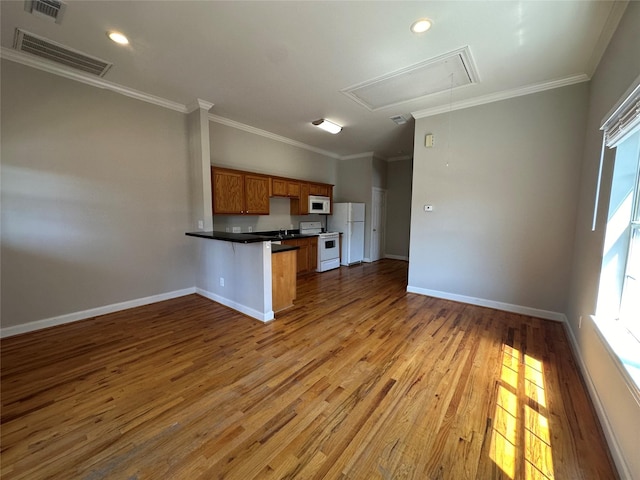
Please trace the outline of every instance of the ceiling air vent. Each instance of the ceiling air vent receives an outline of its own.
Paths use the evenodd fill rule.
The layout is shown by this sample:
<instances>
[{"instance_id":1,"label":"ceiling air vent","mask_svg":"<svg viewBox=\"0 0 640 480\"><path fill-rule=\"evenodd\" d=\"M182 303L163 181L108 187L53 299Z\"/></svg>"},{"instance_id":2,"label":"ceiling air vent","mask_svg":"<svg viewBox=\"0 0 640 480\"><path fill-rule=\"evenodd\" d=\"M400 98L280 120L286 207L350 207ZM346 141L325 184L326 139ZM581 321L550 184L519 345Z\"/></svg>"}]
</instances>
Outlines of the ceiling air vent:
<instances>
[{"instance_id":1,"label":"ceiling air vent","mask_svg":"<svg viewBox=\"0 0 640 480\"><path fill-rule=\"evenodd\" d=\"M25 0L25 10L28 12L41 17L52 20L59 24L66 9L66 5L60 1L56 0Z\"/></svg>"},{"instance_id":2,"label":"ceiling air vent","mask_svg":"<svg viewBox=\"0 0 640 480\"><path fill-rule=\"evenodd\" d=\"M424 61L342 90L343 93L370 110L374 111L409 101L421 99L429 95L452 90L466 85L477 84L479 80L469 47L465 47Z\"/></svg>"},{"instance_id":3,"label":"ceiling air vent","mask_svg":"<svg viewBox=\"0 0 640 480\"><path fill-rule=\"evenodd\" d=\"M390 117L390 119L399 125L403 125L407 123L407 121L408 121L406 117L402 115L397 115Z\"/></svg>"},{"instance_id":4,"label":"ceiling air vent","mask_svg":"<svg viewBox=\"0 0 640 480\"><path fill-rule=\"evenodd\" d=\"M88 73L103 77L112 65L112 64L103 60L90 56L49 40L24 31L17 28L14 49L24 52Z\"/></svg>"}]
</instances>

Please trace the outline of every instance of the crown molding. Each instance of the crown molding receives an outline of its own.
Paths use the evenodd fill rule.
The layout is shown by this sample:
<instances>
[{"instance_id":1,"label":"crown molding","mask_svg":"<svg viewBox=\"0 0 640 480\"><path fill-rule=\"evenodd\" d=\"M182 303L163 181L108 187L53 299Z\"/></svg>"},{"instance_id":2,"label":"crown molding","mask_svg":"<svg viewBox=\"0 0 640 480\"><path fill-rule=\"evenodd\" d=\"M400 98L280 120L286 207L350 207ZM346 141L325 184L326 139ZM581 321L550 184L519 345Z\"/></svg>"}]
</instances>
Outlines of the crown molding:
<instances>
[{"instance_id":1,"label":"crown molding","mask_svg":"<svg viewBox=\"0 0 640 480\"><path fill-rule=\"evenodd\" d=\"M3 46L0 50L0 58L15 62L85 84L107 90L182 113L190 113L198 109L210 110L215 104L198 98L188 105L175 102L114 83L101 78L85 74L59 65ZM209 113L209 120L294 146L318 153L336 159L340 159L341 155L315 147L247 125Z\"/></svg>"},{"instance_id":2,"label":"crown molding","mask_svg":"<svg viewBox=\"0 0 640 480\"><path fill-rule=\"evenodd\" d=\"M351 160L368 157L373 158L375 154L372 150L371 152L364 152L343 156L340 157L340 160Z\"/></svg>"},{"instance_id":3,"label":"crown molding","mask_svg":"<svg viewBox=\"0 0 640 480\"><path fill-rule=\"evenodd\" d=\"M88 75L33 56L4 47L0 51L0 58L15 62L72 80L92 86L109 90L133 98L186 114L201 109L210 110L215 104L198 98L188 105L182 104L136 90L108 81L102 78ZM294 146L318 153L336 159L342 158L339 154L318 148L284 137L222 117L217 116L209 113L209 120Z\"/></svg>"},{"instance_id":4,"label":"crown molding","mask_svg":"<svg viewBox=\"0 0 640 480\"><path fill-rule=\"evenodd\" d=\"M209 113L209 120L218 123L234 128L277 141L290 145L301 148L336 159L341 159L342 157L336 153L325 150L305 144L289 138L285 137L254 127L220 116Z\"/></svg>"},{"instance_id":5,"label":"crown molding","mask_svg":"<svg viewBox=\"0 0 640 480\"><path fill-rule=\"evenodd\" d=\"M456 110L460 110L477 106L544 91L584 82L590 80L589 76L585 74L578 74L559 79L530 85L514 89L506 90L465 100L459 101L449 105L443 105L410 113L416 119L420 119Z\"/></svg>"},{"instance_id":6,"label":"crown molding","mask_svg":"<svg viewBox=\"0 0 640 480\"><path fill-rule=\"evenodd\" d=\"M590 57L586 70L589 74L589 77L593 75L616 30L621 19L629 3L629 0L614 0L602 30Z\"/></svg>"},{"instance_id":7,"label":"crown molding","mask_svg":"<svg viewBox=\"0 0 640 480\"><path fill-rule=\"evenodd\" d=\"M214 105L215 104L198 98L186 106L187 112L187 113L191 113L196 110L201 109L205 110L208 112Z\"/></svg>"},{"instance_id":8,"label":"crown molding","mask_svg":"<svg viewBox=\"0 0 640 480\"><path fill-rule=\"evenodd\" d=\"M15 62L72 80L92 86L108 90L139 100L183 113L188 113L187 108L185 105L117 84L106 80L102 78L78 72L72 69L8 48L2 47L0 51L0 58Z\"/></svg>"}]
</instances>

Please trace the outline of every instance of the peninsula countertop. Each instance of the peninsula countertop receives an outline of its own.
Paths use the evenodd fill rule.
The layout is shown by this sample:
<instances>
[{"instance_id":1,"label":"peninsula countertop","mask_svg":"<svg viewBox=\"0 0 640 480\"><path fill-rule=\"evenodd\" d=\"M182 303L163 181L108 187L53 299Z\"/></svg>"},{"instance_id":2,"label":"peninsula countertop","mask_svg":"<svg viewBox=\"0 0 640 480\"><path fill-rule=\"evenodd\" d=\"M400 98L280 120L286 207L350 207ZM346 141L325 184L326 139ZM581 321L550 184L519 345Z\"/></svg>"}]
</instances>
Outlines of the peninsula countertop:
<instances>
[{"instance_id":1,"label":"peninsula countertop","mask_svg":"<svg viewBox=\"0 0 640 480\"><path fill-rule=\"evenodd\" d=\"M194 232L188 232L184 235L207 239L247 244L268 241L274 241L279 240L278 238L270 235L243 233L235 233L211 231L205 232L198 231ZM272 254L287 251L300 249L300 247L291 245L285 245L273 243L271 245ZM297 235L295 238L301 237L301 235Z\"/></svg>"},{"instance_id":2,"label":"peninsula countertop","mask_svg":"<svg viewBox=\"0 0 640 480\"><path fill-rule=\"evenodd\" d=\"M186 232L185 235L190 236L208 239L232 242L237 243L255 243L274 240L273 237L258 234L244 233L235 233L211 231L198 231L194 232Z\"/></svg>"}]
</instances>

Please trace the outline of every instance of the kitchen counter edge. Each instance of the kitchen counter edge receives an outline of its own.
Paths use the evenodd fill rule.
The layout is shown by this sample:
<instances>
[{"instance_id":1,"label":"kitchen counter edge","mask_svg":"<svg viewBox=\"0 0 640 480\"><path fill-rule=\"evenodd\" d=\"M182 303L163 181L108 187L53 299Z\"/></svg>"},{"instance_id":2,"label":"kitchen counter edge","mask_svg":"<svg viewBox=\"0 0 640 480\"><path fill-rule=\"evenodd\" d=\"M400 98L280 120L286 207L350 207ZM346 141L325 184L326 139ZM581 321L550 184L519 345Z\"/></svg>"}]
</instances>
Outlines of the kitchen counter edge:
<instances>
[{"instance_id":1,"label":"kitchen counter edge","mask_svg":"<svg viewBox=\"0 0 640 480\"><path fill-rule=\"evenodd\" d=\"M246 244L251 243L256 243L274 240L273 237L259 234L240 233L218 232L213 231L209 232L198 232L186 232L185 235L200 238ZM272 253L278 253L293 250L298 250L299 246L277 244L273 243L271 245Z\"/></svg>"}]
</instances>

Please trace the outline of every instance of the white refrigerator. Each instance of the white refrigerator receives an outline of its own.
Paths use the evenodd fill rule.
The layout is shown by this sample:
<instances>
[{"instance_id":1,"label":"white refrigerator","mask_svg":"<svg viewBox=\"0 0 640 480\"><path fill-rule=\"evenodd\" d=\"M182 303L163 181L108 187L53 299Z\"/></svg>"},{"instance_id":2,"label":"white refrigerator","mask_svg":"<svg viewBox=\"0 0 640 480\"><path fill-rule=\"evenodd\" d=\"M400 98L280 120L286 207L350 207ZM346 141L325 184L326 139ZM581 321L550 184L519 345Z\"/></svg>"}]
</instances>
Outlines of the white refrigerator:
<instances>
[{"instance_id":1,"label":"white refrigerator","mask_svg":"<svg viewBox=\"0 0 640 480\"><path fill-rule=\"evenodd\" d=\"M349 265L363 261L364 250L365 216L365 203L333 203L333 213L328 218L328 230L334 232L339 232L343 234L342 238L341 265Z\"/></svg>"}]
</instances>

